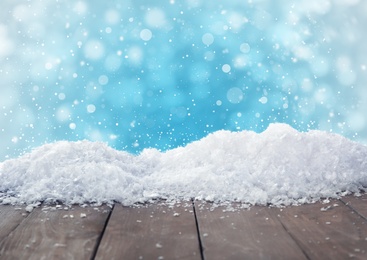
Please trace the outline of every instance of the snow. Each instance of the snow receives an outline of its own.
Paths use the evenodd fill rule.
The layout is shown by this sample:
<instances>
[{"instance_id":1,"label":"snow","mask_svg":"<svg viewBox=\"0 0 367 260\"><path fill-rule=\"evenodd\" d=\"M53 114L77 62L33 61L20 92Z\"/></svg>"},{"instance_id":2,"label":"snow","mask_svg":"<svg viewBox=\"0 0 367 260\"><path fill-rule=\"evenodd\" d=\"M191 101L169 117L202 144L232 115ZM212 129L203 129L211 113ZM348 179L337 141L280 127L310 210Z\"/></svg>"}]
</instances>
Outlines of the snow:
<instances>
[{"instance_id":1,"label":"snow","mask_svg":"<svg viewBox=\"0 0 367 260\"><path fill-rule=\"evenodd\" d=\"M74 142L62 141L44 145L16 159L10 159L0 163L0 203L23 204L32 205L42 202L62 202L66 204L101 203L112 203L117 202L127 205L159 199L166 199L170 201L195 199L212 201L217 203L234 201L250 204L266 205L270 203L276 206L307 203L313 202L322 198L332 198L351 193L358 193L367 188L367 147L339 135L317 130L306 132L299 132L285 124L271 124L263 133L257 133L250 131L232 132L223 130L215 132L200 140L181 147L164 152L154 149L145 149L138 155L116 150L101 142L80 141Z\"/></svg>"}]
</instances>

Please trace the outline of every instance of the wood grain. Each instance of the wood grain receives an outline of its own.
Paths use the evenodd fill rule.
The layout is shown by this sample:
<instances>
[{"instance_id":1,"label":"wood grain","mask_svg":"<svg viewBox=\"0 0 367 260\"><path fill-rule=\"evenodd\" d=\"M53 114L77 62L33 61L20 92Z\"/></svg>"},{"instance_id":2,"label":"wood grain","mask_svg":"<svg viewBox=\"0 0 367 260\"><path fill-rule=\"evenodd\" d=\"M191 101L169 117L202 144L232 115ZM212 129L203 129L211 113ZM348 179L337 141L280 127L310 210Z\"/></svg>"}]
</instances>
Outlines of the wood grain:
<instances>
[{"instance_id":1,"label":"wood grain","mask_svg":"<svg viewBox=\"0 0 367 260\"><path fill-rule=\"evenodd\" d=\"M276 209L271 213L276 214L285 227L305 253L309 259L348 259L352 257L356 259L367 259L367 228L366 221L353 211L338 200L333 200L326 204L317 203L293 207L289 207L284 209Z\"/></svg>"},{"instance_id":2,"label":"wood grain","mask_svg":"<svg viewBox=\"0 0 367 260\"><path fill-rule=\"evenodd\" d=\"M200 255L199 246L194 214L191 202L184 207L177 204L172 207L155 204L140 208L128 207L124 207L120 205L116 205L113 211L106 230L97 253L96 259L200 259Z\"/></svg>"},{"instance_id":3,"label":"wood grain","mask_svg":"<svg viewBox=\"0 0 367 260\"><path fill-rule=\"evenodd\" d=\"M57 208L53 207L49 208L35 208L29 215L10 235L1 242L0 247L0 259L86 259L91 258L101 233L103 230L109 211L108 207L91 208L93 207L83 208L79 206L75 206L68 210L63 207Z\"/></svg>"},{"instance_id":4,"label":"wood grain","mask_svg":"<svg viewBox=\"0 0 367 260\"><path fill-rule=\"evenodd\" d=\"M28 212L27 212L23 209L20 207L15 207L11 205L0 205L0 243L5 238L28 216Z\"/></svg>"},{"instance_id":5,"label":"wood grain","mask_svg":"<svg viewBox=\"0 0 367 260\"><path fill-rule=\"evenodd\" d=\"M306 259L305 255L289 235L276 217L269 213L270 209L266 207L253 206L249 211L245 209L233 212L226 212L224 207L210 209L210 204L205 204L196 205L196 209L203 249L205 259Z\"/></svg>"},{"instance_id":6,"label":"wood grain","mask_svg":"<svg viewBox=\"0 0 367 260\"><path fill-rule=\"evenodd\" d=\"M347 205L357 212L367 220L367 194L364 194L358 197L352 195L341 198L341 202L342 201Z\"/></svg>"}]
</instances>

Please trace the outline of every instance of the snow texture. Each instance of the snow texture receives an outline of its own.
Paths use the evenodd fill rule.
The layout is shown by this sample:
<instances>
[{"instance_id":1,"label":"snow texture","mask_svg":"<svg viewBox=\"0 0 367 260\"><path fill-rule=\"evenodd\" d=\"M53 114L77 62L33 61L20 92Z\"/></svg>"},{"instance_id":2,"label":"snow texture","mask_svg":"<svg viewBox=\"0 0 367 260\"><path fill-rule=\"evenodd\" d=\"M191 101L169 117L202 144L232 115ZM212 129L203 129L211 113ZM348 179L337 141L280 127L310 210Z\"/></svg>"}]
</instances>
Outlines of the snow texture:
<instances>
[{"instance_id":1,"label":"snow texture","mask_svg":"<svg viewBox=\"0 0 367 260\"><path fill-rule=\"evenodd\" d=\"M367 186L367 147L336 134L315 130L307 132L299 132L285 124L272 124L261 134L249 131L234 132L226 131L217 131L198 141L164 152L153 149L145 149L138 155L133 155L123 151L117 151L103 143L86 141L71 142L61 141L40 147L16 159L10 159L0 163L0 203L29 204L60 201L67 204L76 203L110 203L119 202L126 205L158 199L177 200L202 199L216 202L237 201L245 203L265 205L270 203L277 206L312 202L325 197L337 197L344 194L365 190Z\"/></svg>"}]
</instances>

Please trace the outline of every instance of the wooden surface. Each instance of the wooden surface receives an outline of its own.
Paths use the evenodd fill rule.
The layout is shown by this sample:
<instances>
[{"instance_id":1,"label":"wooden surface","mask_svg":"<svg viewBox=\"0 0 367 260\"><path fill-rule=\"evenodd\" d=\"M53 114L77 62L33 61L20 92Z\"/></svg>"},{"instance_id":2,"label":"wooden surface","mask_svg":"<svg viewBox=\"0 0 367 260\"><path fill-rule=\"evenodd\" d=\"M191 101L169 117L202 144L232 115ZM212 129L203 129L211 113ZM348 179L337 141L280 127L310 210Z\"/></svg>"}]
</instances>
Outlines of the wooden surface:
<instances>
[{"instance_id":1,"label":"wooden surface","mask_svg":"<svg viewBox=\"0 0 367 260\"><path fill-rule=\"evenodd\" d=\"M8 205L4 205L0 206L0 242L6 237L14 230L15 230L22 221L28 216L28 212L25 211L21 208Z\"/></svg>"},{"instance_id":2,"label":"wooden surface","mask_svg":"<svg viewBox=\"0 0 367 260\"><path fill-rule=\"evenodd\" d=\"M239 259L243 258L250 259L267 259L271 258L278 259L307 259L302 251L286 231L278 219L271 214L271 210L265 207L254 207L249 210L243 210L236 212L225 211L225 207L221 207L211 210L208 204L203 206L198 205L196 210L197 214L204 254L205 259Z\"/></svg>"},{"instance_id":3,"label":"wooden surface","mask_svg":"<svg viewBox=\"0 0 367 260\"><path fill-rule=\"evenodd\" d=\"M112 208L105 206L95 208L75 206L68 208L64 206L43 206L36 208L30 213L13 206L0 205L0 259L152 259L302 259L367 259L367 197L365 193L361 197L347 196L339 200L334 200L305 205L282 208L274 208L255 206L248 209L237 209L233 212L231 207L220 207L212 208L212 204L204 202L187 203L168 205L162 203L150 204L139 207L124 207L118 204ZM231 206L237 207L238 203Z\"/></svg>"},{"instance_id":4,"label":"wooden surface","mask_svg":"<svg viewBox=\"0 0 367 260\"><path fill-rule=\"evenodd\" d=\"M108 207L92 208L93 207L85 208L77 206L68 209L62 207L58 208L52 207L36 208L21 222L17 228L4 239L0 242L0 255L1 259L88 259L92 257L99 238L103 230L109 211Z\"/></svg>"},{"instance_id":5,"label":"wooden surface","mask_svg":"<svg viewBox=\"0 0 367 260\"><path fill-rule=\"evenodd\" d=\"M367 228L366 221L340 201L333 200L329 203L325 204L313 204L296 207L290 207L282 210L276 209L271 213L278 216L285 228L305 253L309 259L347 259L354 257L361 259L367 259Z\"/></svg>"},{"instance_id":6,"label":"wooden surface","mask_svg":"<svg viewBox=\"0 0 367 260\"><path fill-rule=\"evenodd\" d=\"M353 196L351 196L344 197L340 200L352 209L357 212L366 220L367 220L367 196L366 194L359 197Z\"/></svg>"},{"instance_id":7,"label":"wooden surface","mask_svg":"<svg viewBox=\"0 0 367 260\"><path fill-rule=\"evenodd\" d=\"M200 259L200 252L194 214L190 202L189 207L183 207L180 205L176 205L171 208L163 205L152 205L142 208L132 208L119 206L115 206L97 254L96 259Z\"/></svg>"}]
</instances>

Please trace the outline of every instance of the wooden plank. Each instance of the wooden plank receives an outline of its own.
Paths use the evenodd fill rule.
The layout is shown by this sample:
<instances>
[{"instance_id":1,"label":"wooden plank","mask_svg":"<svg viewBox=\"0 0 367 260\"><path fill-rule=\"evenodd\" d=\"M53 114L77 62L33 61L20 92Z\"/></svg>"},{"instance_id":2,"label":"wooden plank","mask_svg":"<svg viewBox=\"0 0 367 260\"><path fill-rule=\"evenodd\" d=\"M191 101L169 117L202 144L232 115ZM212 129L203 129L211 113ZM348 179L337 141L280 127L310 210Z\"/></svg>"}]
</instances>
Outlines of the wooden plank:
<instances>
[{"instance_id":1,"label":"wooden plank","mask_svg":"<svg viewBox=\"0 0 367 260\"><path fill-rule=\"evenodd\" d=\"M28 216L28 212L27 212L23 209L20 207L15 207L11 205L0 205L0 243L5 238Z\"/></svg>"},{"instance_id":2,"label":"wooden plank","mask_svg":"<svg viewBox=\"0 0 367 260\"><path fill-rule=\"evenodd\" d=\"M367 220L367 194L364 194L358 197L352 195L341 198L342 203L343 202L357 212Z\"/></svg>"},{"instance_id":3,"label":"wooden plank","mask_svg":"<svg viewBox=\"0 0 367 260\"><path fill-rule=\"evenodd\" d=\"M309 259L347 259L353 257L357 259L367 259L367 225L365 220L341 202L337 200L333 200L325 204L318 203L280 209L276 209L273 213L278 215L279 219L305 253Z\"/></svg>"},{"instance_id":4,"label":"wooden plank","mask_svg":"<svg viewBox=\"0 0 367 260\"><path fill-rule=\"evenodd\" d=\"M177 204L171 207L160 204L149 205L140 208L128 207L124 207L120 205L116 205L113 211L99 248L95 259L200 259L200 253L197 232L192 204L191 202L184 206Z\"/></svg>"},{"instance_id":5,"label":"wooden plank","mask_svg":"<svg viewBox=\"0 0 367 260\"><path fill-rule=\"evenodd\" d=\"M29 215L0 245L0 259L88 259L92 257L98 241L103 230L107 217L108 219L110 209L106 206L95 208L90 207L84 208L79 206L75 206L67 210L62 206L58 207L47 207L34 209Z\"/></svg>"},{"instance_id":6,"label":"wooden plank","mask_svg":"<svg viewBox=\"0 0 367 260\"><path fill-rule=\"evenodd\" d=\"M207 259L306 259L305 255L286 231L278 219L270 214L271 208L255 206L248 210L244 209L235 211L225 211L225 207L221 207L210 209L210 204L205 203L201 205L195 205L203 248L204 258Z\"/></svg>"}]
</instances>

